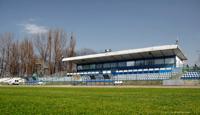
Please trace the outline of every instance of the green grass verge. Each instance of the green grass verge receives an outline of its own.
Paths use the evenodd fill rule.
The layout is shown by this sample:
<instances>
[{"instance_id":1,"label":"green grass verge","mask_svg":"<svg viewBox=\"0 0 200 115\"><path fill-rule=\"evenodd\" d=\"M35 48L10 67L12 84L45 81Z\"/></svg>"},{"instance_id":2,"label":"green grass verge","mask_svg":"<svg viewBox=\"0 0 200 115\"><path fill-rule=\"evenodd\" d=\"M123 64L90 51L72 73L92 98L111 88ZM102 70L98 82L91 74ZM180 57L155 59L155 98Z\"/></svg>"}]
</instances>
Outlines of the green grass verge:
<instances>
[{"instance_id":1,"label":"green grass verge","mask_svg":"<svg viewBox=\"0 0 200 115\"><path fill-rule=\"evenodd\" d=\"M159 88L58 88L36 87L0 87L0 115L8 115L6 114L15 115L13 114L21 115L26 115L31 114L36 115L41 114L45 115L56 114L66 114L64 115L73 114L81 114L92 115L96 114L103 115L101 114L119 115L142 114L200 114L200 89L187 89L179 88L181 89Z\"/></svg>"}]
</instances>

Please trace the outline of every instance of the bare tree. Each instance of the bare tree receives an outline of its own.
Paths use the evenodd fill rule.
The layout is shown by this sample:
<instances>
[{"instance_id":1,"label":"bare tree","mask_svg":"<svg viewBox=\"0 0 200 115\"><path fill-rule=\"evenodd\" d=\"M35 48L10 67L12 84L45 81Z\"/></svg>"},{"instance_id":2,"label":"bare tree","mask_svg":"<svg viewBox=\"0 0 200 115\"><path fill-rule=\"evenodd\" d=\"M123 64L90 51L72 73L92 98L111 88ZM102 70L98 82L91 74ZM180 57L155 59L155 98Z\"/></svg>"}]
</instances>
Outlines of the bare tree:
<instances>
[{"instance_id":1,"label":"bare tree","mask_svg":"<svg viewBox=\"0 0 200 115\"><path fill-rule=\"evenodd\" d=\"M10 51L11 45L13 41L13 34L8 32L6 33L5 33L1 36L0 41L0 49L1 55L0 53L1 57L1 75L4 76L5 74L9 74L10 66L9 67L10 63L10 60L9 62L10 56Z\"/></svg>"},{"instance_id":2,"label":"bare tree","mask_svg":"<svg viewBox=\"0 0 200 115\"><path fill-rule=\"evenodd\" d=\"M20 67L21 71L21 74L27 76L29 76L33 74L35 62L34 61L34 50L32 41L28 39L24 39L20 44L20 59L21 69Z\"/></svg>"},{"instance_id":3,"label":"bare tree","mask_svg":"<svg viewBox=\"0 0 200 115\"><path fill-rule=\"evenodd\" d=\"M51 62L52 58L52 33L51 29L48 33L48 42L47 46L48 50L48 62L49 74L52 74L53 66Z\"/></svg>"},{"instance_id":4,"label":"bare tree","mask_svg":"<svg viewBox=\"0 0 200 115\"><path fill-rule=\"evenodd\" d=\"M77 56L80 56L92 54L96 54L97 52L95 50L87 48L85 48L78 50L76 53Z\"/></svg>"},{"instance_id":5,"label":"bare tree","mask_svg":"<svg viewBox=\"0 0 200 115\"><path fill-rule=\"evenodd\" d=\"M58 31L55 31L54 46L54 71L57 72L58 72L59 68L59 62L61 57L62 57L61 45L60 38L60 34L62 34Z\"/></svg>"},{"instance_id":6,"label":"bare tree","mask_svg":"<svg viewBox=\"0 0 200 115\"><path fill-rule=\"evenodd\" d=\"M9 64L10 68L9 66L10 70L9 70L12 75L17 76L19 72L19 68L20 70L19 65L19 58L20 60L19 56L20 58L19 47L18 41L14 42L13 42L10 49L10 60L9 58L10 62L10 66Z\"/></svg>"},{"instance_id":7,"label":"bare tree","mask_svg":"<svg viewBox=\"0 0 200 115\"><path fill-rule=\"evenodd\" d=\"M39 57L43 62L43 64L48 65L49 74L54 74L52 73L58 72L62 70L62 58L67 47L67 34L63 31L59 29L55 29L57 30L50 30L47 35L37 35L37 36L34 42L35 46L35 47L39 53Z\"/></svg>"},{"instance_id":8,"label":"bare tree","mask_svg":"<svg viewBox=\"0 0 200 115\"><path fill-rule=\"evenodd\" d=\"M76 43L76 39L74 33L71 33L71 35L69 47L67 51L67 57L74 57L76 55L75 51ZM76 69L74 64L72 62L68 62L67 66L67 70L68 72L72 72L76 70L74 69Z\"/></svg>"},{"instance_id":9,"label":"bare tree","mask_svg":"<svg viewBox=\"0 0 200 115\"><path fill-rule=\"evenodd\" d=\"M54 35L53 42L54 40L53 44L54 42L53 47L54 45L53 50L53 56L54 62L53 60L54 64L54 71L57 72L62 70L62 58L64 54L62 53L64 53L67 46L67 38L66 33L61 30L56 30L55 32L54 30Z\"/></svg>"},{"instance_id":10,"label":"bare tree","mask_svg":"<svg viewBox=\"0 0 200 115\"><path fill-rule=\"evenodd\" d=\"M68 48L67 39L67 34L62 30L57 29L55 30L51 30L46 34L38 34L35 36L29 36L22 40L18 41L14 41L13 39L13 35L10 33L6 33L0 36L0 75L2 76L6 74L6 73L10 73L15 76L19 75L22 76L31 76L36 70L35 71L36 65L36 61L38 58L42 60L42 66L47 65L49 70L49 74L52 74L64 70L64 65L63 67L62 60L63 56L67 57L68 56L70 57L75 56L75 47L76 43L74 35L71 35L70 43ZM72 66L74 65L70 64L70 68L74 67ZM33 38L33 43L32 41L30 38Z\"/></svg>"},{"instance_id":11,"label":"bare tree","mask_svg":"<svg viewBox=\"0 0 200 115\"><path fill-rule=\"evenodd\" d=\"M42 61L45 63L47 61L48 51L48 40L45 34L40 34L36 35L36 38L34 38L34 43L35 47L38 51L39 52L39 56L40 56Z\"/></svg>"}]
</instances>

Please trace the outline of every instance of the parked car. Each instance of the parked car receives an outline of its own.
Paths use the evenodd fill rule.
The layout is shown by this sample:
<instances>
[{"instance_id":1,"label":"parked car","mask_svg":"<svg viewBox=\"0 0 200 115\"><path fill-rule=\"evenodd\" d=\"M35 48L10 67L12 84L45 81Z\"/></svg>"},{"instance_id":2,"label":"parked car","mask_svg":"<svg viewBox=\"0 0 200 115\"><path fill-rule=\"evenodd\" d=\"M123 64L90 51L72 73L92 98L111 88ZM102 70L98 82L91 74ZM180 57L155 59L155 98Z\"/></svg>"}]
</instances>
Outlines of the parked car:
<instances>
[{"instance_id":1,"label":"parked car","mask_svg":"<svg viewBox=\"0 0 200 115\"><path fill-rule=\"evenodd\" d=\"M19 80L14 80L16 79L10 81L9 80L8 85L19 85L20 81L19 83Z\"/></svg>"},{"instance_id":2,"label":"parked car","mask_svg":"<svg viewBox=\"0 0 200 115\"><path fill-rule=\"evenodd\" d=\"M114 81L114 85L122 85L123 83L123 81Z\"/></svg>"},{"instance_id":3,"label":"parked car","mask_svg":"<svg viewBox=\"0 0 200 115\"><path fill-rule=\"evenodd\" d=\"M45 83L41 81L39 81L38 80L37 85L44 85Z\"/></svg>"}]
</instances>

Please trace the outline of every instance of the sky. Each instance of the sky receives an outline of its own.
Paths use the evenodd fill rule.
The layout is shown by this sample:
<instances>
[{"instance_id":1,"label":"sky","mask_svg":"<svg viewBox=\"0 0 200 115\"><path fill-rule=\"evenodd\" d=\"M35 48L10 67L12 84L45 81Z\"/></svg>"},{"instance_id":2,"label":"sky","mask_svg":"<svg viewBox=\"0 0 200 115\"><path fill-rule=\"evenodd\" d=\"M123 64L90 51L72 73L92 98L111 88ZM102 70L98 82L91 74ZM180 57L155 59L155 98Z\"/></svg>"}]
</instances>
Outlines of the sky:
<instances>
[{"instance_id":1,"label":"sky","mask_svg":"<svg viewBox=\"0 0 200 115\"><path fill-rule=\"evenodd\" d=\"M22 39L26 35L30 35L38 33L46 33L51 28L60 28L69 33L73 31L76 35L77 45L77 49L88 48L98 51L104 51L104 49L112 49L113 51L138 48L148 47L152 46L174 44L177 39L179 40L179 44L188 59L188 63L192 64L196 63L200 52L200 0L0 0L0 34L7 32L12 32L17 39Z\"/></svg>"}]
</instances>

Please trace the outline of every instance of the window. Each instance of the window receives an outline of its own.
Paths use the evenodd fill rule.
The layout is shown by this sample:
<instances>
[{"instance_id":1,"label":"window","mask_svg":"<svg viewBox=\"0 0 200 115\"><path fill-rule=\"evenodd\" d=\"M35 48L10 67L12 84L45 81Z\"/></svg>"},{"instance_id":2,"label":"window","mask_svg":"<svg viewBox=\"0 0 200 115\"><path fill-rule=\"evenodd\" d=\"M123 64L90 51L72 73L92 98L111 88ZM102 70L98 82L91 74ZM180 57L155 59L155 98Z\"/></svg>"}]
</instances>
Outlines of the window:
<instances>
[{"instance_id":1,"label":"window","mask_svg":"<svg viewBox=\"0 0 200 115\"><path fill-rule=\"evenodd\" d=\"M110 67L113 68L117 67L117 63L110 63Z\"/></svg>"},{"instance_id":2,"label":"window","mask_svg":"<svg viewBox=\"0 0 200 115\"><path fill-rule=\"evenodd\" d=\"M154 60L152 59L148 59L150 60L145 60L145 65L154 65Z\"/></svg>"},{"instance_id":3,"label":"window","mask_svg":"<svg viewBox=\"0 0 200 115\"><path fill-rule=\"evenodd\" d=\"M102 64L96 64L96 69L101 69L102 68Z\"/></svg>"},{"instance_id":4,"label":"window","mask_svg":"<svg viewBox=\"0 0 200 115\"><path fill-rule=\"evenodd\" d=\"M110 68L110 64L109 63L105 63L104 65L103 63L103 68Z\"/></svg>"},{"instance_id":5,"label":"window","mask_svg":"<svg viewBox=\"0 0 200 115\"><path fill-rule=\"evenodd\" d=\"M164 59L155 59L155 64L164 64Z\"/></svg>"},{"instance_id":6,"label":"window","mask_svg":"<svg viewBox=\"0 0 200 115\"><path fill-rule=\"evenodd\" d=\"M90 67L90 69L95 69L95 64L91 64Z\"/></svg>"},{"instance_id":7,"label":"window","mask_svg":"<svg viewBox=\"0 0 200 115\"><path fill-rule=\"evenodd\" d=\"M88 65L83 65L83 69L89 69L91 67Z\"/></svg>"},{"instance_id":8,"label":"window","mask_svg":"<svg viewBox=\"0 0 200 115\"><path fill-rule=\"evenodd\" d=\"M165 60L165 64L174 64L175 62L174 58L166 58Z\"/></svg>"},{"instance_id":9,"label":"window","mask_svg":"<svg viewBox=\"0 0 200 115\"><path fill-rule=\"evenodd\" d=\"M134 66L135 65L135 61L127 61L127 66Z\"/></svg>"},{"instance_id":10,"label":"window","mask_svg":"<svg viewBox=\"0 0 200 115\"><path fill-rule=\"evenodd\" d=\"M135 63L136 66L140 66L144 65L144 60L137 60Z\"/></svg>"},{"instance_id":11,"label":"window","mask_svg":"<svg viewBox=\"0 0 200 115\"><path fill-rule=\"evenodd\" d=\"M78 70L82 70L83 68L80 64L77 68Z\"/></svg>"},{"instance_id":12,"label":"window","mask_svg":"<svg viewBox=\"0 0 200 115\"><path fill-rule=\"evenodd\" d=\"M126 66L126 62L119 62L118 65L120 67L125 67Z\"/></svg>"}]
</instances>

